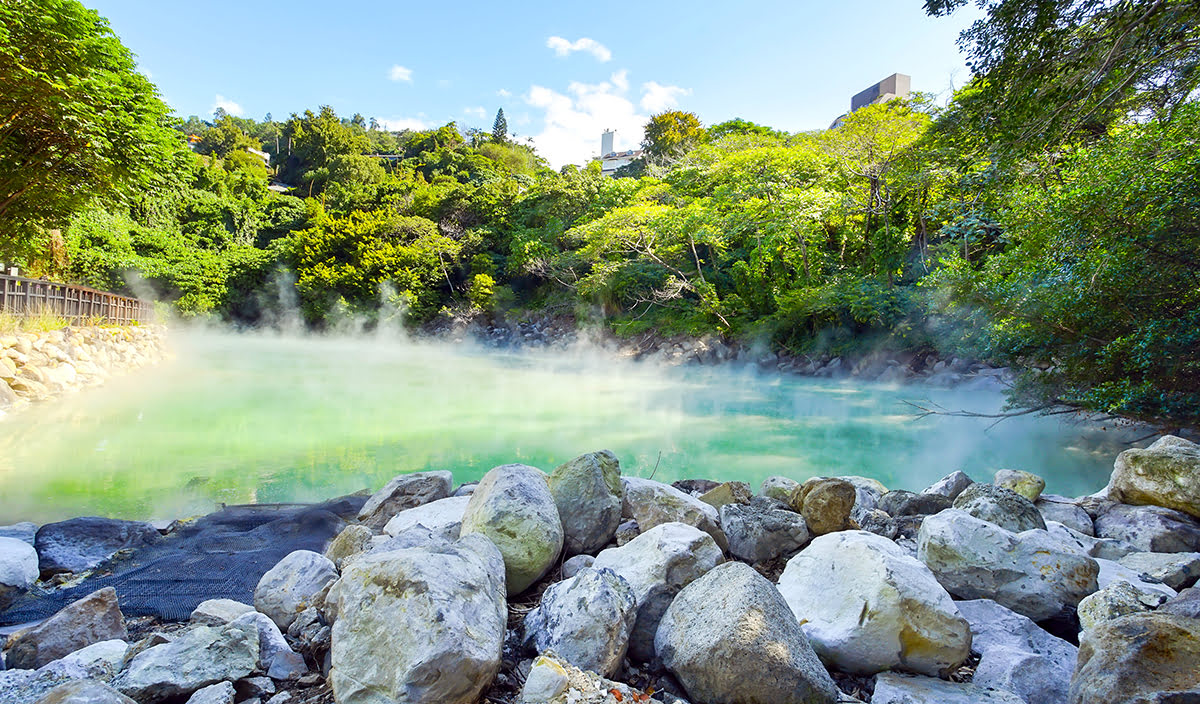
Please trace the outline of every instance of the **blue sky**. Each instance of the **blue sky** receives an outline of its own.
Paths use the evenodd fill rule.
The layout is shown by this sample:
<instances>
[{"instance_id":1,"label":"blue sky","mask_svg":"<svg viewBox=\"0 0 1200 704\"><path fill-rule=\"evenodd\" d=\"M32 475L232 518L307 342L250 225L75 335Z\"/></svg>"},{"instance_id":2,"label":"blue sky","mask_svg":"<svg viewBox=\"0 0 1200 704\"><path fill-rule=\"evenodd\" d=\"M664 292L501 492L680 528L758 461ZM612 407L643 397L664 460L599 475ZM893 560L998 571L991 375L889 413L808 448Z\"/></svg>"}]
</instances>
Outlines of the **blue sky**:
<instances>
[{"instance_id":1,"label":"blue sky","mask_svg":"<svg viewBox=\"0 0 1200 704\"><path fill-rule=\"evenodd\" d=\"M209 116L218 104L235 114L261 119L269 112L277 119L328 103L344 116L358 112L396 128L437 126L453 120L460 126L490 129L497 109L504 108L511 133L530 139L552 164L580 163L598 152L601 130L617 129L616 148L635 148L648 115L669 108L692 110L708 125L736 116L789 131L823 128L847 109L851 95L896 71L913 76L913 89L945 95L970 77L956 45L957 33L976 16L969 7L950 18L927 18L920 0L777 1L704 7L696 2L524 2L520 3L288 2L213 0L201 4L137 0L83 0L107 19L178 114Z\"/></svg>"}]
</instances>

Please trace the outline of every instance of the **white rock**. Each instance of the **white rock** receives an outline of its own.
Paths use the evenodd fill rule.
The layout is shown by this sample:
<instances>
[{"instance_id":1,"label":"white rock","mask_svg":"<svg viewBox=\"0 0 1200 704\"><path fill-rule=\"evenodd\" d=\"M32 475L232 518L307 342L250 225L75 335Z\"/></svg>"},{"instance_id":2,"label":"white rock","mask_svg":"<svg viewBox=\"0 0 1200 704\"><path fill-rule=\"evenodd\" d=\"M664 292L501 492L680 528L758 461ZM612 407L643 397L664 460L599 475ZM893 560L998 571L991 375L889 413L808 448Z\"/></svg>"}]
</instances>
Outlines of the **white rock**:
<instances>
[{"instance_id":1,"label":"white rock","mask_svg":"<svg viewBox=\"0 0 1200 704\"><path fill-rule=\"evenodd\" d=\"M888 672L879 674L876 678L874 694L871 699L872 704L1027 704L1019 696L1003 690L987 689L966 683L956 683L925 676L913 676Z\"/></svg>"},{"instance_id":2,"label":"white rock","mask_svg":"<svg viewBox=\"0 0 1200 704\"><path fill-rule=\"evenodd\" d=\"M609 569L625 580L631 587L637 604L637 617L630 637L629 654L635 658L646 662L654 657L654 637L663 614L681 589L723 561L723 554L709 535L692 526L680 523L665 523L648 530L621 547L606 549L598 554L593 569Z\"/></svg>"},{"instance_id":3,"label":"white rock","mask_svg":"<svg viewBox=\"0 0 1200 704\"><path fill-rule=\"evenodd\" d=\"M296 615L314 604L314 598L339 577L333 563L322 555L308 550L298 550L289 554L262 576L254 591L254 606L256 610L267 615L283 630L287 629L295 619Z\"/></svg>"},{"instance_id":4,"label":"white rock","mask_svg":"<svg viewBox=\"0 0 1200 704\"><path fill-rule=\"evenodd\" d=\"M293 651L277 625L264 614L254 611L249 611L235 618L232 623L236 625L248 625L253 627L258 634L259 650L259 670L266 672L279 679L288 679L292 676L298 676L307 670L302 657Z\"/></svg>"},{"instance_id":5,"label":"white rock","mask_svg":"<svg viewBox=\"0 0 1200 704\"><path fill-rule=\"evenodd\" d=\"M1083 597L1098 589L1096 578L1100 568L1094 559L1066 551L1046 530L1031 530L1015 533L956 509L949 509L924 519L918 535L918 558L932 570L938 581L952 594L963 599L991 598L1003 605L1034 620L1041 620L1057 614L1065 607L1074 607Z\"/></svg>"},{"instance_id":6,"label":"white rock","mask_svg":"<svg viewBox=\"0 0 1200 704\"><path fill-rule=\"evenodd\" d=\"M1010 691L1020 696L1029 704L1066 704L1077 653L1075 646L1046 632L1028 618L1012 611L991 600L982 599L956 602L960 611L970 624L973 638L972 647L981 657L973 679L974 685Z\"/></svg>"},{"instance_id":7,"label":"white rock","mask_svg":"<svg viewBox=\"0 0 1200 704\"><path fill-rule=\"evenodd\" d=\"M39 674L48 674L67 679L96 679L108 682L118 673L130 647L124 640L112 639L91 644L45 665L38 669Z\"/></svg>"},{"instance_id":8,"label":"white rock","mask_svg":"<svg viewBox=\"0 0 1200 704\"><path fill-rule=\"evenodd\" d=\"M359 521L376 531L380 530L398 512L448 497L452 488L452 474L447 471L432 471L398 475L366 501L358 513Z\"/></svg>"},{"instance_id":9,"label":"white rock","mask_svg":"<svg viewBox=\"0 0 1200 704\"><path fill-rule=\"evenodd\" d=\"M470 495L458 497L450 497L433 501L417 507L398 512L388 521L383 530L388 536L396 536L416 526L422 526L452 542L459 538L463 517L470 499Z\"/></svg>"},{"instance_id":10,"label":"white rock","mask_svg":"<svg viewBox=\"0 0 1200 704\"><path fill-rule=\"evenodd\" d=\"M203 687L223 681L235 681L248 675L257 668L259 658L258 635L253 628L247 625L228 624L222 627L197 626L173 641L149 648L135 655L126 667L113 682L113 686L124 694L145 704L180 698Z\"/></svg>"},{"instance_id":11,"label":"white rock","mask_svg":"<svg viewBox=\"0 0 1200 704\"><path fill-rule=\"evenodd\" d=\"M620 477L619 461L612 452L604 450L583 455L559 466L549 475L548 484L562 520L565 536L564 546L567 554L593 553L611 542L621 518L623 494Z\"/></svg>"},{"instance_id":12,"label":"white rock","mask_svg":"<svg viewBox=\"0 0 1200 704\"><path fill-rule=\"evenodd\" d=\"M1126 615L1152 611L1166 599L1162 594L1143 590L1133 583L1123 580L1116 580L1080 601L1077 611L1082 631L1092 630L1100 624Z\"/></svg>"},{"instance_id":13,"label":"white rock","mask_svg":"<svg viewBox=\"0 0 1200 704\"><path fill-rule=\"evenodd\" d=\"M886 538L864 531L842 531L821 536L788 562L777 587L819 655L842 671L867 675L895 668L933 675L960 665L970 655L971 633L967 622L927 567Z\"/></svg>"},{"instance_id":14,"label":"white rock","mask_svg":"<svg viewBox=\"0 0 1200 704\"><path fill-rule=\"evenodd\" d=\"M1141 579L1140 573L1117 562L1100 558L1095 558L1099 568L1097 579L1098 588L1102 589L1117 581L1124 581L1129 583L1140 591L1159 594L1168 599L1175 597L1178 592L1164 584L1145 581Z\"/></svg>"},{"instance_id":15,"label":"white rock","mask_svg":"<svg viewBox=\"0 0 1200 704\"><path fill-rule=\"evenodd\" d=\"M0 537L0 608L5 608L12 599L31 588L39 576L38 554L33 546L17 538Z\"/></svg>"},{"instance_id":16,"label":"white rock","mask_svg":"<svg viewBox=\"0 0 1200 704\"><path fill-rule=\"evenodd\" d=\"M610 570L598 570L589 568L550 587L543 595L540 605L525 617L525 641L540 653L552 651L578 668L595 672L605 677L612 677L624 659L637 612L633 591L625 580Z\"/></svg>"},{"instance_id":17,"label":"white rock","mask_svg":"<svg viewBox=\"0 0 1200 704\"><path fill-rule=\"evenodd\" d=\"M925 489L922 493L942 495L952 500L957 498L960 493L975 482L967 475L961 471L955 471Z\"/></svg>"},{"instance_id":18,"label":"white rock","mask_svg":"<svg viewBox=\"0 0 1200 704\"><path fill-rule=\"evenodd\" d=\"M186 704L232 704L235 700L235 692L233 684L227 681L211 685L200 689L193 693L191 697L187 700Z\"/></svg>"},{"instance_id":19,"label":"white rock","mask_svg":"<svg viewBox=\"0 0 1200 704\"><path fill-rule=\"evenodd\" d=\"M728 547L726 537L721 529L718 510L712 506L667 484L637 477L621 477L624 493L622 513L635 519L643 532L664 523L677 522L693 526L709 534L723 551Z\"/></svg>"},{"instance_id":20,"label":"white rock","mask_svg":"<svg viewBox=\"0 0 1200 704\"><path fill-rule=\"evenodd\" d=\"M231 599L210 599L200 603L193 611L189 619L192 624L220 626L230 622L243 614L254 611L254 607Z\"/></svg>"},{"instance_id":21,"label":"white rock","mask_svg":"<svg viewBox=\"0 0 1200 704\"><path fill-rule=\"evenodd\" d=\"M1117 562L1141 575L1146 575L1161 582L1174 589L1181 589L1195 583L1200 576L1200 553L1158 553L1134 552L1119 558Z\"/></svg>"},{"instance_id":22,"label":"white rock","mask_svg":"<svg viewBox=\"0 0 1200 704\"><path fill-rule=\"evenodd\" d=\"M527 704L547 704L554 701L567 690L569 679L566 670L560 665L550 658L543 656L535 660L526 679L521 695L521 701Z\"/></svg>"}]
</instances>

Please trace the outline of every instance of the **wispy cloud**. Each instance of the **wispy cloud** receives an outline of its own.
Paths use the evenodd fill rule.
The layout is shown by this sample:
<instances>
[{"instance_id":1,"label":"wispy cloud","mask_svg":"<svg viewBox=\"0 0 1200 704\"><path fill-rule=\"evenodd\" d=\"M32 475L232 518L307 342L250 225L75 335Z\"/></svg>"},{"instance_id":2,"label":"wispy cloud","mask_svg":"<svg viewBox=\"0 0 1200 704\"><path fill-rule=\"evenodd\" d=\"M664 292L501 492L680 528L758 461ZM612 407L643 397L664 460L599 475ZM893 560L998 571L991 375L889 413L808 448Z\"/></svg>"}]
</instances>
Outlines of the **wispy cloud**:
<instances>
[{"instance_id":1,"label":"wispy cloud","mask_svg":"<svg viewBox=\"0 0 1200 704\"><path fill-rule=\"evenodd\" d=\"M244 111L241 105L219 94L216 94L212 110L214 113L218 108L222 109L228 114L239 117L243 115Z\"/></svg>"},{"instance_id":2,"label":"wispy cloud","mask_svg":"<svg viewBox=\"0 0 1200 704\"><path fill-rule=\"evenodd\" d=\"M572 42L562 37L552 36L547 39L546 46L554 51L557 56L565 57L574 52L583 51L590 53L601 62L606 62L612 59L612 53L608 48L593 39L584 37Z\"/></svg>"},{"instance_id":3,"label":"wispy cloud","mask_svg":"<svg viewBox=\"0 0 1200 704\"><path fill-rule=\"evenodd\" d=\"M499 89L496 93L496 95L502 98L508 98L512 96L511 92L505 89Z\"/></svg>"},{"instance_id":4,"label":"wispy cloud","mask_svg":"<svg viewBox=\"0 0 1200 704\"><path fill-rule=\"evenodd\" d=\"M486 110L481 106L477 106L475 107L470 107L464 108L463 113L469 116L475 117L479 119L484 119L486 116Z\"/></svg>"},{"instance_id":5,"label":"wispy cloud","mask_svg":"<svg viewBox=\"0 0 1200 704\"><path fill-rule=\"evenodd\" d=\"M400 82L412 82L412 70L396 63L391 68L388 75L390 80Z\"/></svg>"},{"instance_id":6,"label":"wispy cloud","mask_svg":"<svg viewBox=\"0 0 1200 704\"><path fill-rule=\"evenodd\" d=\"M617 149L635 149L643 137L643 128L648 118L627 95L629 85L625 70L611 75L610 80L595 84L570 82L565 93L534 84L523 98L527 104L543 113L543 127L532 139L539 153L556 168L568 163L583 164L599 152L601 133L607 129L617 130Z\"/></svg>"},{"instance_id":7,"label":"wispy cloud","mask_svg":"<svg viewBox=\"0 0 1200 704\"><path fill-rule=\"evenodd\" d=\"M379 119L379 123L388 131L395 131L412 130L417 131L427 129L430 124L423 119L411 117L395 117L391 118L383 118Z\"/></svg>"},{"instance_id":8,"label":"wispy cloud","mask_svg":"<svg viewBox=\"0 0 1200 704\"><path fill-rule=\"evenodd\" d=\"M643 94L640 103L642 108L652 113L656 113L678 105L678 98L691 94L691 90L677 86L660 84L653 81L642 83L642 90Z\"/></svg>"}]
</instances>

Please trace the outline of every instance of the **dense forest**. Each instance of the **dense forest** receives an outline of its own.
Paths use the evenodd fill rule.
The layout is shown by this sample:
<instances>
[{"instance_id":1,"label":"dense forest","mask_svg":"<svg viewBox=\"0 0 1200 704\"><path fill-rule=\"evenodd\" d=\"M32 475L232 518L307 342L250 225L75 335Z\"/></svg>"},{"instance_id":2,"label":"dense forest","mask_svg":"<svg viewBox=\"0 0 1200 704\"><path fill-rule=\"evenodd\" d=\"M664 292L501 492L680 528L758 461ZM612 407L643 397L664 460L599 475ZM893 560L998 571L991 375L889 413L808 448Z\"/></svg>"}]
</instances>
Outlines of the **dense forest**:
<instances>
[{"instance_id":1,"label":"dense forest","mask_svg":"<svg viewBox=\"0 0 1200 704\"><path fill-rule=\"evenodd\" d=\"M413 327L448 317L488 320L535 311L608 327L616 333L707 334L761 341L795 352L853 354L872 349L936 351L986 358L1025 370L1012 398L1025 406L1066 405L1173 426L1200 427L1200 106L1194 101L1200 74L1200 7L1182 0L985 2L986 16L961 36L975 76L943 106L922 95L861 108L828 131L789 133L736 118L706 126L691 112L654 114L646 128L645 157L608 179L597 162L551 170L532 147L510 139L501 113L492 131L461 130L453 123L428 131L387 132L373 119L320 107L284 119L174 117L103 19L72 0L15 0L0 7L0 258L32 273L110 289L152 294L180 315L213 317L242 325L270 324L297 301L307 324L320 330L349 315L366 319L400 307ZM935 17L952 13L967 0L927 0L924 11Z\"/></svg>"}]
</instances>

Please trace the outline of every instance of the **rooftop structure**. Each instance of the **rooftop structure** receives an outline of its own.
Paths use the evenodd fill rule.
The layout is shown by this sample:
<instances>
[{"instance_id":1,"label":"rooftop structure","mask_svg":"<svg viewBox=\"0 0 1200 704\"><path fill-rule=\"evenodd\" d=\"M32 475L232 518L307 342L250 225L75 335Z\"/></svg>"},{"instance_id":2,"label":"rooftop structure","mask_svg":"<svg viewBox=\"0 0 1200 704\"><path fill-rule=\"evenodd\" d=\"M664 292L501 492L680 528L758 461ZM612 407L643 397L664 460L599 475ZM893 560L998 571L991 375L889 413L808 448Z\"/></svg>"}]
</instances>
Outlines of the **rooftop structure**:
<instances>
[{"instance_id":1,"label":"rooftop structure","mask_svg":"<svg viewBox=\"0 0 1200 704\"><path fill-rule=\"evenodd\" d=\"M601 144L601 153L599 159L601 163L601 173L605 176L614 176L617 170L622 167L630 164L635 160L643 155L644 151L640 149L620 151L614 151L615 130L607 130L602 133Z\"/></svg>"},{"instance_id":2,"label":"rooftop structure","mask_svg":"<svg viewBox=\"0 0 1200 704\"><path fill-rule=\"evenodd\" d=\"M893 99L907 97L911 91L911 77L905 74L895 73L854 95L851 99L850 113L866 106L886 102ZM845 113L834 120L829 129L835 129L841 126L849 113Z\"/></svg>"}]
</instances>

